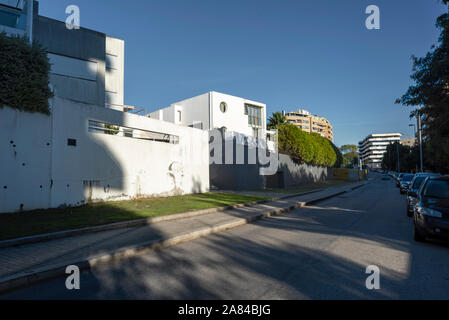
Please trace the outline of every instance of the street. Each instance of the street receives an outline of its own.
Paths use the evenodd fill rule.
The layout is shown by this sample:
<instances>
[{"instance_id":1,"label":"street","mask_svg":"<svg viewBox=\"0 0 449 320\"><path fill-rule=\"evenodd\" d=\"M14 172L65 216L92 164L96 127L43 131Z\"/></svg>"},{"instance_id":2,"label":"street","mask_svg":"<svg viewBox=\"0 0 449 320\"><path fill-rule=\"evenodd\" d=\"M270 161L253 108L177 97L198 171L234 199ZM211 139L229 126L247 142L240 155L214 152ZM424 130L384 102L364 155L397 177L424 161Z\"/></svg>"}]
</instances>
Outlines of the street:
<instances>
[{"instance_id":1,"label":"street","mask_svg":"<svg viewBox=\"0 0 449 320\"><path fill-rule=\"evenodd\" d=\"M437 240L419 244L413 241L412 219L406 216L405 196L400 194L393 181L381 181L379 175L375 175L375 179L362 188L289 213L240 227L173 247L99 267L91 271L82 272L80 281L81 289L69 291L65 286L65 279L56 279L1 296L2 299L449 299L449 244ZM368 290L364 284L368 275L365 271L368 265L377 265L380 270L380 290Z\"/></svg>"}]
</instances>

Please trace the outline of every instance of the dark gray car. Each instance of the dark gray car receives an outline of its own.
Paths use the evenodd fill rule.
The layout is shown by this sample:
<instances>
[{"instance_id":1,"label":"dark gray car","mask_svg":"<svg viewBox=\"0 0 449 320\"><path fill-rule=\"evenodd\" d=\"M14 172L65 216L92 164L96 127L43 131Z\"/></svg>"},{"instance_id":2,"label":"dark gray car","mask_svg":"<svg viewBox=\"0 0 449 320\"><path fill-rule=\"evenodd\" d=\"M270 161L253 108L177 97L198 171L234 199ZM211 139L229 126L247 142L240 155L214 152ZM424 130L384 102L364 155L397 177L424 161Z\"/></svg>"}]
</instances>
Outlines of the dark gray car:
<instances>
[{"instance_id":1,"label":"dark gray car","mask_svg":"<svg viewBox=\"0 0 449 320\"><path fill-rule=\"evenodd\" d=\"M420 173L416 174L411 183L408 191L407 192L407 196L406 200L407 204L407 216L411 217L413 214L413 209L416 203L416 199L418 191L421 185L425 180L427 177L432 176L440 176L440 174L432 173Z\"/></svg>"},{"instance_id":2,"label":"dark gray car","mask_svg":"<svg viewBox=\"0 0 449 320\"><path fill-rule=\"evenodd\" d=\"M440 177L427 177L419 189L416 204L414 208L414 239L417 241L423 241L429 237L436 237L449 239L449 176L444 176Z\"/></svg>"},{"instance_id":3,"label":"dark gray car","mask_svg":"<svg viewBox=\"0 0 449 320\"><path fill-rule=\"evenodd\" d=\"M412 181L415 175L413 174L403 174L399 181L399 183L400 193L403 194L407 192Z\"/></svg>"}]
</instances>

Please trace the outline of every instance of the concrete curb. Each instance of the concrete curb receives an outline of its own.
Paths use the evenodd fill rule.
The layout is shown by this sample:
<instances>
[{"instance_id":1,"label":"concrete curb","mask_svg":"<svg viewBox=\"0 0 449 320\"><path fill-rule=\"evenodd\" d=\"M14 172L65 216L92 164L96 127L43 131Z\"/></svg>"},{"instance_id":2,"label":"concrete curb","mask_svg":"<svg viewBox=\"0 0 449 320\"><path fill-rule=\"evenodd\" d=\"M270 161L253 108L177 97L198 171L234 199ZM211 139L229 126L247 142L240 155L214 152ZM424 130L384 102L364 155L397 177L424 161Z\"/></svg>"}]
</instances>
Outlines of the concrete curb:
<instances>
[{"instance_id":1,"label":"concrete curb","mask_svg":"<svg viewBox=\"0 0 449 320\"><path fill-rule=\"evenodd\" d=\"M129 247L80 260L74 261L68 261L63 264L55 264L36 269L31 272L25 273L20 273L6 278L0 279L0 293L3 293L21 288L47 280L60 277L66 275L65 270L68 265L74 265L78 266L80 270L88 270L100 265L143 254L152 251L170 247L202 237L212 234L217 233L265 218L284 213L303 207L310 204L325 200L362 187L370 182L367 182L358 186L334 193L321 198L305 202L299 202L294 205L284 208L269 211L269 212L258 214L244 218L238 218L237 220L210 227L205 228L188 233L166 239L155 240L134 245Z\"/></svg>"},{"instance_id":2,"label":"concrete curb","mask_svg":"<svg viewBox=\"0 0 449 320\"><path fill-rule=\"evenodd\" d=\"M324 189L317 189L311 191L268 199L261 200L238 204L220 207L206 209L174 214L158 217L131 220L103 225L98 226L67 230L18 238L0 241L0 249L22 245L41 242L90 233L126 228L135 227L157 223L181 219L214 213L232 209L255 206L256 205L280 200L322 191Z\"/></svg>"}]
</instances>

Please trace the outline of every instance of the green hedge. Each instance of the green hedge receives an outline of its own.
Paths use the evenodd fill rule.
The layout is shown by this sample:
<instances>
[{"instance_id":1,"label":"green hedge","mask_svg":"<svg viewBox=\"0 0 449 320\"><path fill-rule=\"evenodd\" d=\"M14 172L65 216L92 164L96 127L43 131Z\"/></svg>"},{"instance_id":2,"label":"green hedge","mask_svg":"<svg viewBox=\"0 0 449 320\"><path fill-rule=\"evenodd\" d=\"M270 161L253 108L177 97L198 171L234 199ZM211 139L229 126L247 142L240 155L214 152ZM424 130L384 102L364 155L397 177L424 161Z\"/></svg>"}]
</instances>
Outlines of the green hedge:
<instances>
[{"instance_id":1,"label":"green hedge","mask_svg":"<svg viewBox=\"0 0 449 320\"><path fill-rule=\"evenodd\" d=\"M277 127L278 129L278 134L279 152L289 155L294 160L300 163L305 163L317 166L330 167L340 167L342 160L342 154L332 142L325 138L317 134L310 134L303 131L294 125L289 123L285 123Z\"/></svg>"},{"instance_id":2,"label":"green hedge","mask_svg":"<svg viewBox=\"0 0 449 320\"><path fill-rule=\"evenodd\" d=\"M0 33L0 107L7 106L17 109L30 112L38 112L46 114L50 114L48 99L53 96L49 88L49 78L50 64L45 50L38 43L29 44L27 38L13 37L9 37L4 33Z\"/></svg>"}]
</instances>

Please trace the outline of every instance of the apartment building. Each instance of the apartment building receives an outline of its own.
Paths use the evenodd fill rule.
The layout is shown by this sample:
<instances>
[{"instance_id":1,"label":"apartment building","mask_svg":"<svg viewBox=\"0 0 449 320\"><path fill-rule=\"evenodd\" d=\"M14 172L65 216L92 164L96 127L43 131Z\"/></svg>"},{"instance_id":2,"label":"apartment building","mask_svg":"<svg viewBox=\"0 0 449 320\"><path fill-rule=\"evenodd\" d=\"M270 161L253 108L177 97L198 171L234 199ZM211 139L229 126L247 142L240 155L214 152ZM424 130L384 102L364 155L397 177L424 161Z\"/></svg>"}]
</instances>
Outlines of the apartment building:
<instances>
[{"instance_id":1,"label":"apartment building","mask_svg":"<svg viewBox=\"0 0 449 320\"><path fill-rule=\"evenodd\" d=\"M213 91L175 103L168 107L152 112L148 116L152 118L170 122L180 125L206 130L226 128L227 130L258 138L266 138L266 105L262 103Z\"/></svg>"},{"instance_id":2,"label":"apartment building","mask_svg":"<svg viewBox=\"0 0 449 320\"><path fill-rule=\"evenodd\" d=\"M296 111L287 113L283 111L286 121L295 125L304 131L310 133L315 133L319 134L324 137L333 142L333 128L329 121L326 118L315 115L312 115L309 111L300 109Z\"/></svg>"},{"instance_id":3,"label":"apartment building","mask_svg":"<svg viewBox=\"0 0 449 320\"><path fill-rule=\"evenodd\" d=\"M39 2L30 0L0 0L0 32L5 32L9 35L27 36L30 40L39 42L47 51L51 65L50 84L56 96L78 102L102 106L125 111L124 100L124 41L110 37L103 33L83 28L78 29L68 29L65 22L44 17L39 15Z\"/></svg>"},{"instance_id":4,"label":"apartment building","mask_svg":"<svg viewBox=\"0 0 449 320\"><path fill-rule=\"evenodd\" d=\"M411 147L415 146L417 142L417 139L415 138L405 138L400 140L401 145Z\"/></svg>"},{"instance_id":5,"label":"apartment building","mask_svg":"<svg viewBox=\"0 0 449 320\"><path fill-rule=\"evenodd\" d=\"M363 140L359 142L358 146L360 159L364 165L373 169L381 168L381 164L388 145L391 143L400 142L402 134L400 133L387 133L383 134L373 134L369 135Z\"/></svg>"}]
</instances>

